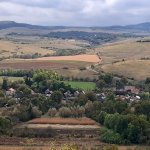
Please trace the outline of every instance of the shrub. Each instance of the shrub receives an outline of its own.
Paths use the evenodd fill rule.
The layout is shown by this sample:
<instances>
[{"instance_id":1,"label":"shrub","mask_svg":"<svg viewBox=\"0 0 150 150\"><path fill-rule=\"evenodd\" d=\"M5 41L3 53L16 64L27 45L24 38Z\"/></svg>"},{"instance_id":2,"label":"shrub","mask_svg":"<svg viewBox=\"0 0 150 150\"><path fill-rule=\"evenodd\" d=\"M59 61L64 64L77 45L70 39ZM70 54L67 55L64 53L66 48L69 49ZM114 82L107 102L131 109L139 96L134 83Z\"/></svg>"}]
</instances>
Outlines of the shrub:
<instances>
[{"instance_id":1,"label":"shrub","mask_svg":"<svg viewBox=\"0 0 150 150\"><path fill-rule=\"evenodd\" d=\"M85 108L81 106L76 106L78 107L71 107L70 110L71 108L72 117L79 117L77 118L82 117L83 117L85 113Z\"/></svg>"},{"instance_id":2,"label":"shrub","mask_svg":"<svg viewBox=\"0 0 150 150\"><path fill-rule=\"evenodd\" d=\"M40 118L42 114L42 113L37 107L33 107L31 113L32 113L32 117L35 118Z\"/></svg>"},{"instance_id":3,"label":"shrub","mask_svg":"<svg viewBox=\"0 0 150 150\"><path fill-rule=\"evenodd\" d=\"M70 108L66 107L61 107L59 110L59 114L60 116L65 118L73 116L72 115L72 113Z\"/></svg>"},{"instance_id":4,"label":"shrub","mask_svg":"<svg viewBox=\"0 0 150 150\"><path fill-rule=\"evenodd\" d=\"M0 97L5 97L5 96L4 92L0 90Z\"/></svg>"},{"instance_id":5,"label":"shrub","mask_svg":"<svg viewBox=\"0 0 150 150\"><path fill-rule=\"evenodd\" d=\"M48 111L48 115L51 117L55 117L57 113L57 112L56 108L50 108Z\"/></svg>"},{"instance_id":6,"label":"shrub","mask_svg":"<svg viewBox=\"0 0 150 150\"><path fill-rule=\"evenodd\" d=\"M7 102L8 106L11 106L16 104L16 100L12 99L11 99Z\"/></svg>"},{"instance_id":7,"label":"shrub","mask_svg":"<svg viewBox=\"0 0 150 150\"><path fill-rule=\"evenodd\" d=\"M122 139L120 134L114 132L114 131L104 128L102 128L101 131L100 139L103 143L104 142L111 144L119 144L123 143Z\"/></svg>"},{"instance_id":8,"label":"shrub","mask_svg":"<svg viewBox=\"0 0 150 150\"><path fill-rule=\"evenodd\" d=\"M11 121L5 118L1 117L0 118L0 135L7 134L9 134L10 129L11 125Z\"/></svg>"},{"instance_id":9,"label":"shrub","mask_svg":"<svg viewBox=\"0 0 150 150\"><path fill-rule=\"evenodd\" d=\"M98 120L97 121L101 124L103 125L106 117L107 113L103 111L101 111L98 117Z\"/></svg>"}]
</instances>

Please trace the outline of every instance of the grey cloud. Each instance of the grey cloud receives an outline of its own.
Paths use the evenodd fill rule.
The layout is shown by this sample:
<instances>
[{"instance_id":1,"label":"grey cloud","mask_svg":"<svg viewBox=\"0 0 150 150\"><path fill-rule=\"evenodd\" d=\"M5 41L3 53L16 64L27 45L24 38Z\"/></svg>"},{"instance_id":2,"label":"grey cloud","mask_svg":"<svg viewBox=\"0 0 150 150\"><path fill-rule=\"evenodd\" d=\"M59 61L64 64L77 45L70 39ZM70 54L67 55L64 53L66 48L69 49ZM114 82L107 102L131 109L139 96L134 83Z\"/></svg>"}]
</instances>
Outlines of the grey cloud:
<instances>
[{"instance_id":1,"label":"grey cloud","mask_svg":"<svg viewBox=\"0 0 150 150\"><path fill-rule=\"evenodd\" d=\"M111 25L118 24L125 25L123 24L137 23L146 21L150 21L150 17L149 13L150 7L150 0L144 0L140 1L136 0L0 0L0 20L12 20L20 22L25 22L34 24L51 25L62 25L95 26Z\"/></svg>"}]
</instances>

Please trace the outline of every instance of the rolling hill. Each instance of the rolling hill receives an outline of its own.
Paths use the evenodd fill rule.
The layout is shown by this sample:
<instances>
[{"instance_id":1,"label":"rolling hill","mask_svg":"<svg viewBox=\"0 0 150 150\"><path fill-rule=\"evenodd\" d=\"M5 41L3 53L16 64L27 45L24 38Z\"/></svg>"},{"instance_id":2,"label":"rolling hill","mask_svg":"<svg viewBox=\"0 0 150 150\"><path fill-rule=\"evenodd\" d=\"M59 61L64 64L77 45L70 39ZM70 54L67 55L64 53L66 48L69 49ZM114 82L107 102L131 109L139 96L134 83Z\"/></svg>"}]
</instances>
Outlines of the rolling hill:
<instances>
[{"instance_id":1,"label":"rolling hill","mask_svg":"<svg viewBox=\"0 0 150 150\"><path fill-rule=\"evenodd\" d=\"M34 25L23 23L19 23L12 21L0 21L0 30L4 29L17 28L25 28L29 29L44 30L66 30L70 29L68 30L83 31L109 31L107 32L112 31L123 31L125 32L130 31L145 32L150 31L150 22L147 22L138 24L122 26L117 25L102 27L101 26L97 27L77 27L73 26L75 27L59 26L46 26Z\"/></svg>"}]
</instances>

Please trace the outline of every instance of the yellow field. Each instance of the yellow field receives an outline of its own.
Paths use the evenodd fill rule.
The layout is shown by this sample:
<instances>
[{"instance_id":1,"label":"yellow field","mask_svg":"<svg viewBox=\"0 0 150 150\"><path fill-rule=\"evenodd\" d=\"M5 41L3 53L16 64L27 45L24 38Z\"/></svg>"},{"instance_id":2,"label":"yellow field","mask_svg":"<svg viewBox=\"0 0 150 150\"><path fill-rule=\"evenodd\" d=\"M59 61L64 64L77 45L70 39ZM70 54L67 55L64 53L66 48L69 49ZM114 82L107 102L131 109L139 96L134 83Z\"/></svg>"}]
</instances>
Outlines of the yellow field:
<instances>
[{"instance_id":1,"label":"yellow field","mask_svg":"<svg viewBox=\"0 0 150 150\"><path fill-rule=\"evenodd\" d=\"M102 66L102 69L106 72L112 73L120 75L123 75L128 77L132 77L138 80L144 80L147 78L145 77L150 77L150 60L132 60L128 61L122 62L111 64L110 64Z\"/></svg>"},{"instance_id":2,"label":"yellow field","mask_svg":"<svg viewBox=\"0 0 150 150\"><path fill-rule=\"evenodd\" d=\"M106 64L107 63L111 63L115 61L118 61L124 59L129 60L140 59L144 57L150 57L150 42L143 43L139 43L135 41L137 40L129 40L127 41L117 42L110 44L105 45L102 47L96 48L95 51L100 53L100 54L102 58L102 63Z\"/></svg>"},{"instance_id":3,"label":"yellow field","mask_svg":"<svg viewBox=\"0 0 150 150\"><path fill-rule=\"evenodd\" d=\"M7 77L9 81L14 82L14 81L23 80L23 78L21 77ZM3 79L2 81L3 77L0 77L0 83L2 83Z\"/></svg>"},{"instance_id":4,"label":"yellow field","mask_svg":"<svg viewBox=\"0 0 150 150\"><path fill-rule=\"evenodd\" d=\"M32 54L39 53L42 55L50 54L54 54L55 52L55 50L63 50L67 49L76 50L83 49L83 47L88 45L89 44L84 42L73 40L66 40L48 39L33 39L29 37L29 39L24 40L13 40L1 39L0 42L0 58L5 57L13 56L14 54L18 55L25 54Z\"/></svg>"},{"instance_id":5,"label":"yellow field","mask_svg":"<svg viewBox=\"0 0 150 150\"><path fill-rule=\"evenodd\" d=\"M29 54L42 53L40 54L44 55L48 53L51 54L52 52L51 50L47 50L39 47L35 45L30 44L26 44L16 43L12 41L0 40L0 55L1 59L3 57L13 56L13 54L19 54L17 55L24 54Z\"/></svg>"}]
</instances>

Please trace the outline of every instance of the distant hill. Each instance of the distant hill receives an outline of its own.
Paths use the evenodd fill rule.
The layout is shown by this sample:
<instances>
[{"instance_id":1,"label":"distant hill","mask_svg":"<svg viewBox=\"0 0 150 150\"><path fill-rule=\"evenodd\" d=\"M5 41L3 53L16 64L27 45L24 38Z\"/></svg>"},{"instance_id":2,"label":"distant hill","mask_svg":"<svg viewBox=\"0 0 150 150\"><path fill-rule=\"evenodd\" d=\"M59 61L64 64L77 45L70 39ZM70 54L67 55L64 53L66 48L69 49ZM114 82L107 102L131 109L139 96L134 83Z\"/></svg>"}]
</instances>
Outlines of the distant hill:
<instances>
[{"instance_id":1,"label":"distant hill","mask_svg":"<svg viewBox=\"0 0 150 150\"><path fill-rule=\"evenodd\" d=\"M34 25L23 23L17 23L13 21L0 21L0 31L2 29L15 28L19 27L31 29L38 29L42 30L46 29L44 30L57 29L63 29L66 27L56 26L50 26L52 27L48 26L44 26Z\"/></svg>"},{"instance_id":2,"label":"distant hill","mask_svg":"<svg viewBox=\"0 0 150 150\"><path fill-rule=\"evenodd\" d=\"M117 31L122 30L139 31L142 31L140 32L146 31L144 32L150 31L150 22L147 22L145 23L136 24L132 25L120 26L113 26L103 27L103 29L108 30L119 30Z\"/></svg>"},{"instance_id":3,"label":"distant hill","mask_svg":"<svg viewBox=\"0 0 150 150\"><path fill-rule=\"evenodd\" d=\"M0 21L0 30L2 29L15 28L19 27L31 29L47 30L51 30L66 29L76 28L77 29L88 29L88 27L73 27L57 26L44 26L34 25L23 23L17 23L13 21ZM137 24L133 25L120 26L114 25L116 26L100 27L89 27L89 29L93 29L93 30L97 29L106 30L120 31L121 29L121 31L125 30L126 32L126 30L141 31L150 31L150 22L146 22L146 23Z\"/></svg>"}]
</instances>

